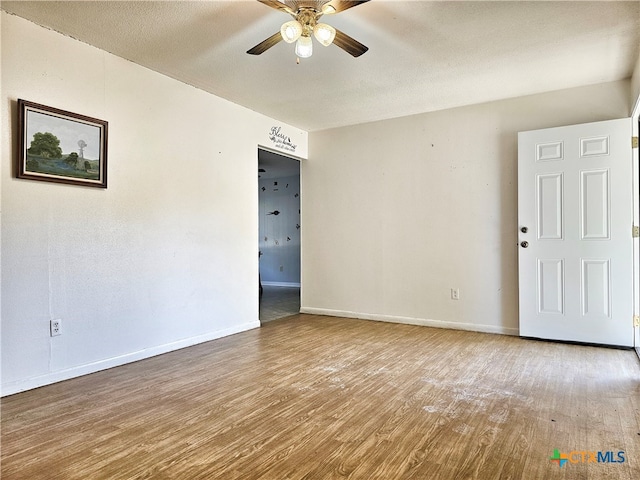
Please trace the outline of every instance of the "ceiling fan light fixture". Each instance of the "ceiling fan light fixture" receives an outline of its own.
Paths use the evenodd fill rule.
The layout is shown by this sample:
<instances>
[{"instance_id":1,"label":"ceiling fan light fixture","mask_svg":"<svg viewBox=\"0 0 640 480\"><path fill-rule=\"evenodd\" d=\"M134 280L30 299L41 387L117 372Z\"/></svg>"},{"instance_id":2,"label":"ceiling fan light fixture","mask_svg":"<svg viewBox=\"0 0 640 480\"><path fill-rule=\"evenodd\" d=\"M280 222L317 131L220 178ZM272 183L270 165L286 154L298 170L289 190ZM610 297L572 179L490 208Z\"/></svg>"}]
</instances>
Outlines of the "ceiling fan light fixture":
<instances>
[{"instance_id":1,"label":"ceiling fan light fixture","mask_svg":"<svg viewBox=\"0 0 640 480\"><path fill-rule=\"evenodd\" d=\"M336 30L331 26L327 24L321 23L317 23L314 27L313 31L314 35L318 42L325 46L329 46L335 38L336 34Z\"/></svg>"},{"instance_id":2,"label":"ceiling fan light fixture","mask_svg":"<svg viewBox=\"0 0 640 480\"><path fill-rule=\"evenodd\" d=\"M314 35L318 42L325 46L333 44L340 48L353 57L358 57L368 51L368 47L346 34L328 25L319 23L320 18L325 14L336 14L368 2L371 0L256 0L271 8L287 14L294 19L281 24L281 29L253 47L246 51L249 55L260 55L283 40L287 43L297 42L295 46L295 51L298 56L298 63L300 58L310 57L313 50L312 39Z\"/></svg>"},{"instance_id":3,"label":"ceiling fan light fixture","mask_svg":"<svg viewBox=\"0 0 640 480\"><path fill-rule=\"evenodd\" d=\"M298 57L302 58L306 58L311 57L313 52L313 48L312 41L310 36L300 36L296 43L295 52Z\"/></svg>"},{"instance_id":4,"label":"ceiling fan light fixture","mask_svg":"<svg viewBox=\"0 0 640 480\"><path fill-rule=\"evenodd\" d=\"M281 35L284 41L288 43L292 43L299 39L302 34L303 28L299 22L295 20L291 20L283 24L281 28Z\"/></svg>"}]
</instances>

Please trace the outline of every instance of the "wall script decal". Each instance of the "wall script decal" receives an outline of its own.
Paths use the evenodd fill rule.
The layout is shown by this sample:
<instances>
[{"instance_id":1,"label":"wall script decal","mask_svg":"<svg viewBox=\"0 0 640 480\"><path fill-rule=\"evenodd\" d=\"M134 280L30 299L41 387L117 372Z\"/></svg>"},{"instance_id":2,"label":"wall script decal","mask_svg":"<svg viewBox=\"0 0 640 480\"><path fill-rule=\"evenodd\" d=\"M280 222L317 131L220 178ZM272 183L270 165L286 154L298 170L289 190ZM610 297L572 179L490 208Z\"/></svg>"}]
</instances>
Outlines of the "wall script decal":
<instances>
[{"instance_id":1,"label":"wall script decal","mask_svg":"<svg viewBox=\"0 0 640 480\"><path fill-rule=\"evenodd\" d=\"M291 142L290 137L283 133L281 127L273 126L270 131L269 135L269 139L273 142L273 146L279 149L291 152L296 152L297 145Z\"/></svg>"}]
</instances>

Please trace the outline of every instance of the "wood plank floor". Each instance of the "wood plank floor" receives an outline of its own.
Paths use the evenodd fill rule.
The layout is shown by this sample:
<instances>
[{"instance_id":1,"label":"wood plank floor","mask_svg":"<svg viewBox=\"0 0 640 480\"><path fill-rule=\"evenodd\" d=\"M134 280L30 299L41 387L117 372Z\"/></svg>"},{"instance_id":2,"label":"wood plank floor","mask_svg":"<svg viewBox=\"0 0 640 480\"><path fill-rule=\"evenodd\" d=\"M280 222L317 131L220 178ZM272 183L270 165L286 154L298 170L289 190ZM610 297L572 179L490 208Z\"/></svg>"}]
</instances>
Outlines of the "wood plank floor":
<instances>
[{"instance_id":1,"label":"wood plank floor","mask_svg":"<svg viewBox=\"0 0 640 480\"><path fill-rule=\"evenodd\" d=\"M269 323L257 329L113 369L7 397L2 400L2 479L237 479L250 480L319 479L484 479L640 479L640 363L634 351L551 343L504 336L308 315L298 315ZM624 451L625 463L568 463L561 467L549 460L555 449L567 454L573 451Z\"/></svg>"}]
</instances>

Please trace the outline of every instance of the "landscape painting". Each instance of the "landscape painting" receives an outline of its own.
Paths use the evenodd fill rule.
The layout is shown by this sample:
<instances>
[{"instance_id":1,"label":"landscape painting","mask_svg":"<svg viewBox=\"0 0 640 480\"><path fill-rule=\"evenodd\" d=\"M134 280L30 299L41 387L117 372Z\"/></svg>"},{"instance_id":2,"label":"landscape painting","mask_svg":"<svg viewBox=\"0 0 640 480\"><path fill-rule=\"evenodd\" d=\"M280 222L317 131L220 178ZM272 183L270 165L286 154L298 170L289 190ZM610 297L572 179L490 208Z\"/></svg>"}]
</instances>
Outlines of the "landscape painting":
<instances>
[{"instance_id":1,"label":"landscape painting","mask_svg":"<svg viewBox=\"0 0 640 480\"><path fill-rule=\"evenodd\" d=\"M69 112L23 100L18 100L21 143L18 158L17 177L27 179L87 186L102 188L107 188L107 122L82 115Z\"/></svg>"}]
</instances>

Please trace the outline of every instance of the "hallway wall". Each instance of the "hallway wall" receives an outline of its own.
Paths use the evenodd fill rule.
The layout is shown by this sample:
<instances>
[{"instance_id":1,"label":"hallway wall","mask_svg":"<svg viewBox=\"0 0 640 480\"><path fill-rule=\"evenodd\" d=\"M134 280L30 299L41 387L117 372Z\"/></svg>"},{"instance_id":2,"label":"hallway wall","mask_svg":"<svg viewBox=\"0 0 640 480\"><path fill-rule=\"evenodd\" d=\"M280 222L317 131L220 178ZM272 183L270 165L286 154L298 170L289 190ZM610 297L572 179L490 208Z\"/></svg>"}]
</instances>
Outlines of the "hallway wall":
<instances>
[{"instance_id":1,"label":"hallway wall","mask_svg":"<svg viewBox=\"0 0 640 480\"><path fill-rule=\"evenodd\" d=\"M263 284L295 286L300 286L300 182L300 175L296 176L259 179L259 216L260 220L259 247L262 254L260 261L260 271Z\"/></svg>"}]
</instances>

